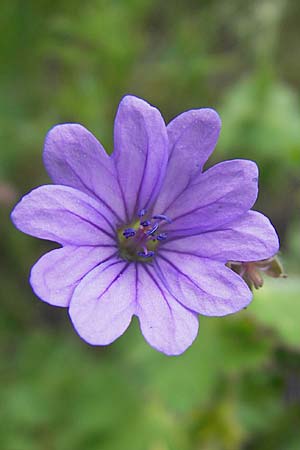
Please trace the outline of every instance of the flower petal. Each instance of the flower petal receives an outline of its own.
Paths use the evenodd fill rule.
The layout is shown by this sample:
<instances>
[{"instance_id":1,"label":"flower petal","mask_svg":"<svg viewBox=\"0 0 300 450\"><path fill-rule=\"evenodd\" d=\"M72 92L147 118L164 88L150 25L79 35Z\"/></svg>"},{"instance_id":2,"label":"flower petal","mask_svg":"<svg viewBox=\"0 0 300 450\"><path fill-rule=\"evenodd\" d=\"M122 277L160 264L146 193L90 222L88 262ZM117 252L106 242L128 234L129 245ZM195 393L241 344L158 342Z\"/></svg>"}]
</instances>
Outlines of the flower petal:
<instances>
[{"instance_id":1,"label":"flower petal","mask_svg":"<svg viewBox=\"0 0 300 450\"><path fill-rule=\"evenodd\" d=\"M159 111L141 99L131 96L124 97L119 106L115 121L114 137L115 149L112 156L116 164L120 184L127 210L127 218L129 222L133 219L139 209L147 208L155 199L160 189L166 169L168 155L167 152L167 133L164 121Z\"/></svg>"},{"instance_id":2,"label":"flower petal","mask_svg":"<svg viewBox=\"0 0 300 450\"><path fill-rule=\"evenodd\" d=\"M138 303L137 308L137 314L139 318L142 333L149 344L156 349L168 355L178 355L184 352L192 343L196 337L198 332L198 317L192 312L188 310L178 303L165 287L150 265L140 265L137 266L138 273L137 294Z\"/></svg>"},{"instance_id":3,"label":"flower petal","mask_svg":"<svg viewBox=\"0 0 300 450\"><path fill-rule=\"evenodd\" d=\"M73 187L101 201L113 214L116 220L123 222L125 218L124 211L124 205L117 180L115 167L111 157L109 157L100 143L88 130L79 124L70 123L55 126L48 133L45 140L44 151L44 163L47 170L54 183Z\"/></svg>"},{"instance_id":4,"label":"flower petal","mask_svg":"<svg viewBox=\"0 0 300 450\"><path fill-rule=\"evenodd\" d=\"M92 270L80 283L76 289L70 303L69 313L74 326L79 335L87 342L93 345L107 345L123 334L129 325L133 314L135 310L135 305L136 295L135 290L136 282L134 265L118 259L114 258L109 261Z\"/></svg>"},{"instance_id":5,"label":"flower petal","mask_svg":"<svg viewBox=\"0 0 300 450\"><path fill-rule=\"evenodd\" d=\"M179 115L168 124L167 129L169 141L169 158L166 176L161 191L157 200L156 210L164 211L172 201L177 198L190 182L194 175L201 172L204 164L213 151L217 142L221 127L221 121L219 115L212 109L205 108L201 109L187 111Z\"/></svg>"},{"instance_id":6,"label":"flower petal","mask_svg":"<svg viewBox=\"0 0 300 450\"><path fill-rule=\"evenodd\" d=\"M168 250L175 251L179 253L191 253L201 257L208 258L225 262L230 261L257 261L269 258L278 252L279 244L278 237L274 228L267 217L260 213L255 211L249 211L240 218L226 225L219 230L205 232L197 235L166 241L163 246L163 250Z\"/></svg>"},{"instance_id":7,"label":"flower petal","mask_svg":"<svg viewBox=\"0 0 300 450\"><path fill-rule=\"evenodd\" d=\"M104 214L102 206L92 198L85 194L75 189L66 186L52 185L46 185L35 189L23 197L21 201L17 204L12 213L12 221L18 229L30 235L40 238L58 242L63 245L115 245L115 239L114 230L110 222L110 218Z\"/></svg>"},{"instance_id":8,"label":"flower petal","mask_svg":"<svg viewBox=\"0 0 300 450\"><path fill-rule=\"evenodd\" d=\"M254 162L246 160L233 160L218 164L209 169L195 178L182 194L170 205L164 213L172 219L172 223L164 227L175 236L195 234L210 230L219 229L221 226L234 220L241 216L252 207L257 197L258 168ZM156 215L159 212L155 210Z\"/></svg>"},{"instance_id":9,"label":"flower petal","mask_svg":"<svg viewBox=\"0 0 300 450\"><path fill-rule=\"evenodd\" d=\"M239 275L235 273L220 262L198 257L193 255L171 252L166 252L162 251L156 261L157 271L175 298L184 306L200 314L211 316L222 316L236 312L247 306L252 298L252 293Z\"/></svg>"},{"instance_id":10,"label":"flower petal","mask_svg":"<svg viewBox=\"0 0 300 450\"><path fill-rule=\"evenodd\" d=\"M31 272L30 281L32 287L36 295L46 302L55 306L65 307L69 306L70 300L77 285L86 274L114 255L117 251L112 247L79 247L67 246L62 248L56 249L42 256L32 268Z\"/></svg>"}]
</instances>

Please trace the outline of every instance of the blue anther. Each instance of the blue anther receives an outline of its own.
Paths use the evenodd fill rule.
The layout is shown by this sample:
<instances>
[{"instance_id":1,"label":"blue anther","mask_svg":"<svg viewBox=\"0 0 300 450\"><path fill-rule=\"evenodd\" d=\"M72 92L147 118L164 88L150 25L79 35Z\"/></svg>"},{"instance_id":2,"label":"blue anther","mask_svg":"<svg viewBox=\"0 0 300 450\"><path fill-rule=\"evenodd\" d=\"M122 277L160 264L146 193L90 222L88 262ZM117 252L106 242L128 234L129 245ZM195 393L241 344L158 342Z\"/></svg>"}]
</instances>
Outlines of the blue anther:
<instances>
[{"instance_id":1,"label":"blue anther","mask_svg":"<svg viewBox=\"0 0 300 450\"><path fill-rule=\"evenodd\" d=\"M141 221L140 224L141 225L145 227L149 226L150 224L151 226L151 221L149 220L143 220L145 221Z\"/></svg>"},{"instance_id":2,"label":"blue anther","mask_svg":"<svg viewBox=\"0 0 300 450\"><path fill-rule=\"evenodd\" d=\"M147 253L143 252L138 252L137 255L144 258L150 258L154 256L155 252L153 251L148 251Z\"/></svg>"},{"instance_id":3,"label":"blue anther","mask_svg":"<svg viewBox=\"0 0 300 450\"><path fill-rule=\"evenodd\" d=\"M162 233L157 236L156 235L156 239L159 241L162 241L166 239L167 239L167 235L166 233Z\"/></svg>"},{"instance_id":4,"label":"blue anther","mask_svg":"<svg viewBox=\"0 0 300 450\"><path fill-rule=\"evenodd\" d=\"M147 213L147 209L142 209L138 211L138 217L142 217Z\"/></svg>"},{"instance_id":5,"label":"blue anther","mask_svg":"<svg viewBox=\"0 0 300 450\"><path fill-rule=\"evenodd\" d=\"M135 236L135 230L131 228L128 228L123 231L123 235L127 240L130 236L131 237Z\"/></svg>"},{"instance_id":6,"label":"blue anther","mask_svg":"<svg viewBox=\"0 0 300 450\"><path fill-rule=\"evenodd\" d=\"M153 235L158 228L159 228L159 224L157 223L155 223L151 229L146 232L147 237L148 236Z\"/></svg>"},{"instance_id":7,"label":"blue anther","mask_svg":"<svg viewBox=\"0 0 300 450\"><path fill-rule=\"evenodd\" d=\"M164 220L170 224L172 221L168 216L160 214L156 215L155 216L154 214L153 219Z\"/></svg>"}]
</instances>

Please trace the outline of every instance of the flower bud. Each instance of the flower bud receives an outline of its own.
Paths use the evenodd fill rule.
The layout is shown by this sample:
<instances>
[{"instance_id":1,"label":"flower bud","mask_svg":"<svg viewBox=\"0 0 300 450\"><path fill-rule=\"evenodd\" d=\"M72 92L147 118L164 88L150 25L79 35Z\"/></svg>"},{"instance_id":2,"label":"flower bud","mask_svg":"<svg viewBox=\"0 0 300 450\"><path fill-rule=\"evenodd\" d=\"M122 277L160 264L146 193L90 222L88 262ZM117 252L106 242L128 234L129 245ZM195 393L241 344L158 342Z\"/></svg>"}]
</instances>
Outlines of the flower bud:
<instances>
[{"instance_id":1,"label":"flower bud","mask_svg":"<svg viewBox=\"0 0 300 450\"><path fill-rule=\"evenodd\" d=\"M242 277L252 291L253 288L258 289L263 286L264 281L262 276L262 272L263 273L273 278L285 278L288 276L284 273L282 265L277 255L273 257L265 260L250 262L228 262L227 266Z\"/></svg>"}]
</instances>

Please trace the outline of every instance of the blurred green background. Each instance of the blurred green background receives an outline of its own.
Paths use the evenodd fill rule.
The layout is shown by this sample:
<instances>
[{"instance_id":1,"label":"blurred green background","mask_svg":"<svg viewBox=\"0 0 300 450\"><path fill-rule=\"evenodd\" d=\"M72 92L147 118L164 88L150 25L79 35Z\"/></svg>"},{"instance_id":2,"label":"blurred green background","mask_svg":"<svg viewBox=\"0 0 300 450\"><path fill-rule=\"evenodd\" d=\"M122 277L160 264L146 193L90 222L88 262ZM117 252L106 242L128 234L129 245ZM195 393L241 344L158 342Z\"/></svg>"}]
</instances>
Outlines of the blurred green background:
<instances>
[{"instance_id":1,"label":"blurred green background","mask_svg":"<svg viewBox=\"0 0 300 450\"><path fill-rule=\"evenodd\" d=\"M0 293L1 301L0 450L300 450L300 241L300 3L296 0L177 0L86 0L2 0L0 19ZM35 186L49 182L42 164L42 147L45 134L55 123L73 121L86 125L111 152L113 119L119 100L126 93L135 94L158 106L167 120L186 109L207 106L217 108L223 120L223 131L211 163L229 158L242 157L255 160L260 166L260 194L256 209L264 211L277 227L282 243L282 260L290 278L279 280L268 279L248 309L234 316L221 319L201 318L199 338L183 356L171 358L157 353L144 342L135 321L123 337L108 348L94 348L85 344L73 331L66 311L40 302L31 291L27 281L30 266L53 245L23 235L13 228L9 220L10 210L21 195Z\"/></svg>"}]
</instances>

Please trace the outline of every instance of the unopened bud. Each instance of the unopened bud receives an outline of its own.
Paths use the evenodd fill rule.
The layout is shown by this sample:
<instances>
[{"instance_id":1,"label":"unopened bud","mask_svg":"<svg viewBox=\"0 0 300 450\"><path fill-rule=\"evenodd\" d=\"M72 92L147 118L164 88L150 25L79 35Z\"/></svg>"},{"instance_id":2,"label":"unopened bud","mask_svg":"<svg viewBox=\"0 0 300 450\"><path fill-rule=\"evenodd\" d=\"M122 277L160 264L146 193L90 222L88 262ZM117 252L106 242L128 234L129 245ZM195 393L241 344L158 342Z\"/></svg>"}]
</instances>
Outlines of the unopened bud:
<instances>
[{"instance_id":1,"label":"unopened bud","mask_svg":"<svg viewBox=\"0 0 300 450\"><path fill-rule=\"evenodd\" d=\"M252 291L253 288L258 289L263 286L264 281L262 275L262 273L271 277L276 278L286 278L286 274L284 274L283 268L279 260L278 256L273 257L265 260L250 262L233 262L231 261L227 263L227 266L242 277Z\"/></svg>"}]
</instances>

